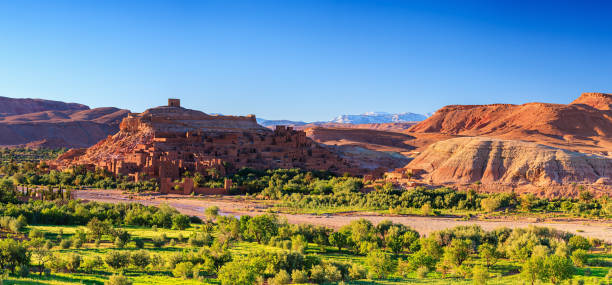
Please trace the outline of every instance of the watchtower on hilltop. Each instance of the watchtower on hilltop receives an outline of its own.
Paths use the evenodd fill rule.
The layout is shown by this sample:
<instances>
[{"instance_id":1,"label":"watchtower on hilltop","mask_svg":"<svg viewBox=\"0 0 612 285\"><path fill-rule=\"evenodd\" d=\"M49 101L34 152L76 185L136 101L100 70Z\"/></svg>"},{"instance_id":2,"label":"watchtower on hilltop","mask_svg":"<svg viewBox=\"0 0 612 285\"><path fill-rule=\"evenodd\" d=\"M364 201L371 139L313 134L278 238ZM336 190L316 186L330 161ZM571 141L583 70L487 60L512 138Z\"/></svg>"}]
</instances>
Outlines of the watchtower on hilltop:
<instances>
[{"instance_id":1,"label":"watchtower on hilltop","mask_svg":"<svg viewBox=\"0 0 612 285\"><path fill-rule=\"evenodd\" d=\"M180 107L180 99L175 99L169 98L168 101L168 106L171 107Z\"/></svg>"}]
</instances>

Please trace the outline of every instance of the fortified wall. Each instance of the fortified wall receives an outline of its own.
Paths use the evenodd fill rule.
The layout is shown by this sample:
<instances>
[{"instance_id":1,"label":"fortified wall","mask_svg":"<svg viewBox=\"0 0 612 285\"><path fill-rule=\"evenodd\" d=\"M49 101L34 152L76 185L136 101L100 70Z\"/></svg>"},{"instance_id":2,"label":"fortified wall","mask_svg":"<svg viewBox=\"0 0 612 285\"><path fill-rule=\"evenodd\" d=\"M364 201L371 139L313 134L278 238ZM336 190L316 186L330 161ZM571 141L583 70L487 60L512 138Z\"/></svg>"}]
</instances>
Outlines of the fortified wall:
<instances>
[{"instance_id":1,"label":"fortified wall","mask_svg":"<svg viewBox=\"0 0 612 285\"><path fill-rule=\"evenodd\" d=\"M209 115L199 111L182 108L178 99L170 99L168 105L150 109L142 113L129 115L120 123L120 132L102 141L71 159L66 165L90 165L107 170L116 175L132 176L134 180L156 178L161 182L178 180L186 174L199 173L206 176L222 176L244 167L257 169L294 168L329 171L341 174L347 172L354 174L362 174L360 169L351 165L336 154L307 137L305 132L295 130L290 127L278 126L273 131L258 125L254 115L236 116Z\"/></svg>"}]
</instances>

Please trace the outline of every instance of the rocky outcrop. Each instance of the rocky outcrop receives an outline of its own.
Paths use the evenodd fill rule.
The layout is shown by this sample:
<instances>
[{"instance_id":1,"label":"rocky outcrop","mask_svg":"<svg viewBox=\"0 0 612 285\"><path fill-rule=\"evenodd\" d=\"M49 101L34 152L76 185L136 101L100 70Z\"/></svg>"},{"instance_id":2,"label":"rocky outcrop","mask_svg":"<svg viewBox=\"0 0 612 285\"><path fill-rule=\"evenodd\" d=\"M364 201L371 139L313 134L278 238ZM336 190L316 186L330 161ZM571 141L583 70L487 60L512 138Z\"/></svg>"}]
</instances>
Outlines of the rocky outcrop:
<instances>
[{"instance_id":1,"label":"rocky outcrop","mask_svg":"<svg viewBox=\"0 0 612 285\"><path fill-rule=\"evenodd\" d=\"M73 165L86 165L105 169L115 174L132 176L137 179L142 176L160 178L178 179L186 172L207 175L212 171L223 174L245 167L264 170L274 168L296 168L358 174L366 170L345 160L329 149L318 144L308 138L304 132L281 126L271 130L257 124L255 116L234 116L210 115L199 111L182 108L177 100L170 100L169 105L153 108L139 114L131 114L122 121L118 133L105 139L88 149L84 153L61 158L54 163L57 168L64 168Z\"/></svg>"},{"instance_id":2,"label":"rocky outcrop","mask_svg":"<svg viewBox=\"0 0 612 285\"><path fill-rule=\"evenodd\" d=\"M592 107L596 109L603 110L612 110L612 94L600 93L583 93L580 97L571 103L573 105L584 105Z\"/></svg>"},{"instance_id":3,"label":"rocky outcrop","mask_svg":"<svg viewBox=\"0 0 612 285\"><path fill-rule=\"evenodd\" d=\"M439 110L426 120L412 127L408 131L412 133L437 133L466 136L482 136L506 139L517 139L534 142L568 150L609 155L612 148L612 112L609 108L611 95L599 93L586 93L571 104L528 103L521 105L502 104L482 105L455 105L447 106Z\"/></svg>"},{"instance_id":4,"label":"rocky outcrop","mask_svg":"<svg viewBox=\"0 0 612 285\"><path fill-rule=\"evenodd\" d=\"M435 184L468 184L478 182L484 184L512 185L517 186L528 184L545 187L557 185L602 183L612 177L612 159L602 156L579 153L523 141L494 139L481 137L465 137L446 140L432 144L406 166L412 169L421 169L425 170L424 181Z\"/></svg>"}]
</instances>

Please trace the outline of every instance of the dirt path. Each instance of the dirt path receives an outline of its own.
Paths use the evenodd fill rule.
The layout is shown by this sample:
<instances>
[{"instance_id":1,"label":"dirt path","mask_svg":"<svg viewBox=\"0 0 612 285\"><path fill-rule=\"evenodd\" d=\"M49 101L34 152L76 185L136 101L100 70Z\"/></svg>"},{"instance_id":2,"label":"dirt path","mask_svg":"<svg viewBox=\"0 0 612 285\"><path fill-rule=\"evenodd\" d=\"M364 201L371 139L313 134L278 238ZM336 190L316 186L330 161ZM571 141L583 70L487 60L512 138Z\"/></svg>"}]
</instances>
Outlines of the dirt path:
<instances>
[{"instance_id":1,"label":"dirt path","mask_svg":"<svg viewBox=\"0 0 612 285\"><path fill-rule=\"evenodd\" d=\"M590 237L597 238L612 242L612 223L571 221L561 222L539 222L523 220L516 221L506 220L494 221L482 220L459 221L452 218L438 217L398 216L386 216L364 213L353 213L355 214L329 215L287 214L279 214L291 223L306 223L338 228L349 223L354 220L365 218L376 224L384 220L390 220L396 223L401 223L411 227L423 235L431 232L461 225L479 225L486 230L490 230L501 227L516 228L526 227L533 225L553 228ZM222 214L238 216L245 215L257 215L265 213L265 206L249 201L245 201L235 197L226 197L194 198L189 196L173 195L141 196L130 197L116 190L89 190L85 191L75 191L77 198L95 201L114 203L125 202L133 202L145 205L158 205L166 203L185 214L203 217L205 207L218 206Z\"/></svg>"}]
</instances>

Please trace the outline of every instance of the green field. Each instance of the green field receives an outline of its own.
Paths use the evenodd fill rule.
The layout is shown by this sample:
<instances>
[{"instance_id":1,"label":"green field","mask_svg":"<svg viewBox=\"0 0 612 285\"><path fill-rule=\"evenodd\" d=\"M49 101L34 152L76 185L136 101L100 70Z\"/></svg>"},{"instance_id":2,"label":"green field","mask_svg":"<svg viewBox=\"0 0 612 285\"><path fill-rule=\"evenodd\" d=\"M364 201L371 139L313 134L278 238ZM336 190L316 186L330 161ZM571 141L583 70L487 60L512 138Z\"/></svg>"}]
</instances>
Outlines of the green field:
<instances>
[{"instance_id":1,"label":"green field","mask_svg":"<svg viewBox=\"0 0 612 285\"><path fill-rule=\"evenodd\" d=\"M3 284L104 284L111 275L120 271L135 284L219 284L218 280L213 276L186 279L174 277L172 271L167 265L149 266L143 269L131 265L121 270L114 270L105 264L90 270L78 269L73 272L50 272L39 276L35 267L32 267L32 274L27 277L16 277L12 276L5 279ZM93 242L87 242L80 248L63 249L58 245L60 240L71 239L79 229L87 231L85 226L28 226L27 231L35 229L39 230L44 234L44 238L53 242L52 253L55 257L60 257L75 253L81 255L84 261L98 256L103 259L110 251L133 252L139 250L132 241L123 248L117 248L111 241L109 236L104 236L97 247ZM180 235L187 237L197 232L202 232L201 226L196 225L184 230L154 229L147 227L124 227L133 239L142 239L144 243L144 249L153 254L157 254L165 259L174 254L185 252L197 251L197 247L190 246L186 241L178 241ZM418 278L414 272L403 276L393 273L386 278L374 280L368 279L344 281L344 284L470 284L475 283L469 278L450 275L443 278L439 272L429 272L426 278ZM320 246L311 242L303 254L308 255L316 255L323 261L327 261L366 265L366 256L354 254L346 250L340 251L330 246ZM519 276L518 272L521 268L521 263L507 259L500 259L490 270L490 278L487 284L520 284L524 282ZM286 250L279 247L243 241L239 241L232 244L229 250L233 259L239 259L255 252L261 251L270 252L281 252ZM576 270L573 281L584 280L586 284L606 284L605 276L611 268L604 266L586 266ZM612 264L612 254L603 252L599 248L588 255L590 259L596 258L608 264ZM155 247L152 238L165 234L170 242L162 247ZM483 261L473 254L465 263L467 266L482 265ZM401 254L393 259L404 259L407 254Z\"/></svg>"}]
</instances>

